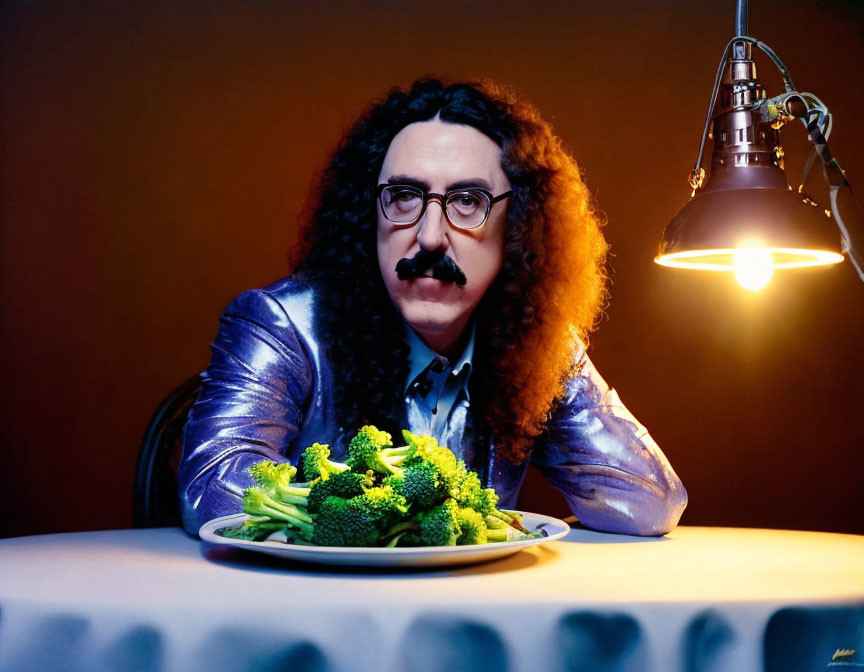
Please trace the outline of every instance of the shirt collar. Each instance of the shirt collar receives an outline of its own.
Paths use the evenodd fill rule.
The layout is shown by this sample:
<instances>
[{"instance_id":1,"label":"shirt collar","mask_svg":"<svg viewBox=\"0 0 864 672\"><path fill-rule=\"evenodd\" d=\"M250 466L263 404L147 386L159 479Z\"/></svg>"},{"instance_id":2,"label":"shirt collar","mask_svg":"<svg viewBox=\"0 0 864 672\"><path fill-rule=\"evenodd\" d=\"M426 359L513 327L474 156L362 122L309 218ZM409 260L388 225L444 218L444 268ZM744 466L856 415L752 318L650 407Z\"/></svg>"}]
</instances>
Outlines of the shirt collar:
<instances>
[{"instance_id":1,"label":"shirt collar","mask_svg":"<svg viewBox=\"0 0 864 672\"><path fill-rule=\"evenodd\" d=\"M406 394L411 385L425 370L431 366L434 360L442 362L446 368L458 373L465 372L464 385L467 396L467 383L471 372L475 341L476 324L472 318L469 339L461 355L457 360L457 364L451 367L449 360L445 357L436 353L423 342L412 328L405 323L406 342L409 347L409 373L405 387Z\"/></svg>"}]
</instances>

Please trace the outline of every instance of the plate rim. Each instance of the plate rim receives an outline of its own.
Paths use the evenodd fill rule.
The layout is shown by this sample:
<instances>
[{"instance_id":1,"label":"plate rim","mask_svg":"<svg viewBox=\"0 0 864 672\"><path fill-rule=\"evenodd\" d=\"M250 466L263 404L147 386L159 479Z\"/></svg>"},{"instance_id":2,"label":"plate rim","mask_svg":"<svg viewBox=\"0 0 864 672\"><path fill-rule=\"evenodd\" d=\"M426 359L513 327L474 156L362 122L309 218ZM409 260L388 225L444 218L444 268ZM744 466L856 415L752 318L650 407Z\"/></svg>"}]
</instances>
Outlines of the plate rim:
<instances>
[{"instance_id":1,"label":"plate rim","mask_svg":"<svg viewBox=\"0 0 864 672\"><path fill-rule=\"evenodd\" d=\"M265 552L272 550L281 551L280 555L295 556L300 559L304 556L319 556L346 557L350 555L365 556L378 559L389 557L395 559L413 557L458 557L464 555L501 553L506 550L518 551L528 547L558 540L566 535L571 529L567 522L549 515L510 509L505 509L536 519L532 526L535 530L541 525L551 525L559 529L545 537L522 540L453 546L399 547L392 548L380 547L340 547L291 544L274 540L257 541L224 537L216 534L216 530L228 527L237 527L250 516L241 512L229 514L212 519L202 524L199 529L199 536L203 542L219 545L225 545Z\"/></svg>"}]
</instances>

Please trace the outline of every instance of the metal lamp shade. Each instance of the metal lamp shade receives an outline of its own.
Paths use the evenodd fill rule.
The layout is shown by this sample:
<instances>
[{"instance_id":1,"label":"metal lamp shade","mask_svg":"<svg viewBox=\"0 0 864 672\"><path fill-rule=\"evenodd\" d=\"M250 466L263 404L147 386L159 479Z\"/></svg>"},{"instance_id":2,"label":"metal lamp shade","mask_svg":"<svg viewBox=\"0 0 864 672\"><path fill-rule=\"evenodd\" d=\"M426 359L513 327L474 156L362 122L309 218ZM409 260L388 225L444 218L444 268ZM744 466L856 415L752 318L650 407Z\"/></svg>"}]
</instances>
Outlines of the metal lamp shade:
<instances>
[{"instance_id":1,"label":"metal lamp shade","mask_svg":"<svg viewBox=\"0 0 864 672\"><path fill-rule=\"evenodd\" d=\"M743 189L737 190L706 192L697 195L681 208L666 227L656 261L663 265L706 270L733 270L733 254L741 248L754 247L771 250L773 268L788 268L835 263L843 260L839 247L839 236L823 210L794 191L773 189Z\"/></svg>"},{"instance_id":2,"label":"metal lamp shade","mask_svg":"<svg viewBox=\"0 0 864 672\"><path fill-rule=\"evenodd\" d=\"M706 185L677 212L665 229L656 262L661 265L702 270L732 271L734 254L743 248L757 248L770 251L773 269L831 264L841 261L839 232L826 212L806 196L788 188L783 169L775 166L751 166L725 167L715 172Z\"/></svg>"}]
</instances>

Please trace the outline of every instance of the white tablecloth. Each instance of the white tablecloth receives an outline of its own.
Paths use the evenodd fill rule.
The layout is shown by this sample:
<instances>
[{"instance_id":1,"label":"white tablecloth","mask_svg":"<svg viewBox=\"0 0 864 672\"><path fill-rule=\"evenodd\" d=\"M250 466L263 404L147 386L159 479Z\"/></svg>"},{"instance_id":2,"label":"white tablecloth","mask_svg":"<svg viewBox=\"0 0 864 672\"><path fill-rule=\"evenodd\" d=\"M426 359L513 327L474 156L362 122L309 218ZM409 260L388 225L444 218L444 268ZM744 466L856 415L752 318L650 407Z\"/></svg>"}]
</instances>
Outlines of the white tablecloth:
<instances>
[{"instance_id":1,"label":"white tablecloth","mask_svg":"<svg viewBox=\"0 0 864 672\"><path fill-rule=\"evenodd\" d=\"M177 529L130 530L37 536L0 540L0 671L7 672L193 671L229 672L286 670L312 672L362 670L424 672L569 670L683 671L824 670L836 648L864 650L864 536L786 531L681 527L662 539L645 539L573 530L568 537L493 563L443 570L351 570L303 565L198 542Z\"/></svg>"}]
</instances>

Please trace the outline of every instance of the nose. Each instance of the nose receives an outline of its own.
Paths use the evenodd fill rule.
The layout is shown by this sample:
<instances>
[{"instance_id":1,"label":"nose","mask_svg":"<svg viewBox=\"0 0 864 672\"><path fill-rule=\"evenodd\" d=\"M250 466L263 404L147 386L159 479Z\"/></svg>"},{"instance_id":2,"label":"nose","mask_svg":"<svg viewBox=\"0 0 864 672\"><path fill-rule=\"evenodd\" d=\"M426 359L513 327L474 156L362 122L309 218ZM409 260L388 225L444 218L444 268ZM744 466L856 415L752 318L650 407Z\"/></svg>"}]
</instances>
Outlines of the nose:
<instances>
[{"instance_id":1,"label":"nose","mask_svg":"<svg viewBox=\"0 0 864 672\"><path fill-rule=\"evenodd\" d=\"M448 244L448 226L441 201L437 199L430 199L423 216L418 223L417 240L422 250L429 251L446 251Z\"/></svg>"}]
</instances>

